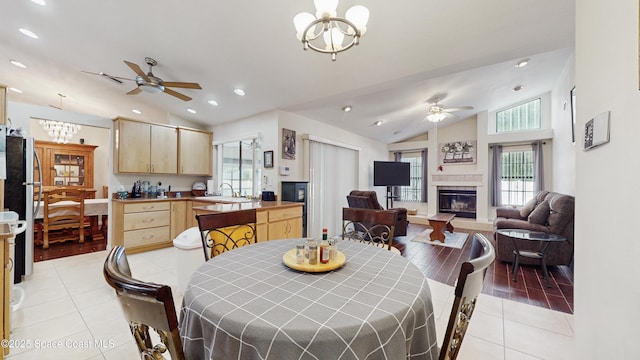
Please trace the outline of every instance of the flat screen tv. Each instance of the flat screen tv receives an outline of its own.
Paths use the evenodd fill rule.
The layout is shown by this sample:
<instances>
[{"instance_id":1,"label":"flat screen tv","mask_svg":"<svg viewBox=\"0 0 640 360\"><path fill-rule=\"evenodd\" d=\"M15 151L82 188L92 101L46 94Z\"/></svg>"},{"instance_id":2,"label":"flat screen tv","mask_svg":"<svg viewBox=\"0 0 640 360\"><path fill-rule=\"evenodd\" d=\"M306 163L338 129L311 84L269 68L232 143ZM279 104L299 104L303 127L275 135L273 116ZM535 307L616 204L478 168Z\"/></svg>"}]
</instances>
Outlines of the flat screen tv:
<instances>
[{"instance_id":1,"label":"flat screen tv","mask_svg":"<svg viewBox=\"0 0 640 360\"><path fill-rule=\"evenodd\" d=\"M402 162L380 161L374 161L374 186L410 186L410 163Z\"/></svg>"}]
</instances>

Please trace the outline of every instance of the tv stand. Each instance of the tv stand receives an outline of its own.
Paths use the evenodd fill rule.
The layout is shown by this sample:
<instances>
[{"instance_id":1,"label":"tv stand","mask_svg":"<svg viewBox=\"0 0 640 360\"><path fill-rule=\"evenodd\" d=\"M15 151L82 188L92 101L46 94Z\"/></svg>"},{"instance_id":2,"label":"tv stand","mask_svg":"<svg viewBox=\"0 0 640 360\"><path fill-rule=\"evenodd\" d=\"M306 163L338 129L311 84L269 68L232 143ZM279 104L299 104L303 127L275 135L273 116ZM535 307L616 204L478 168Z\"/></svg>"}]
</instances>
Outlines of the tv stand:
<instances>
[{"instance_id":1,"label":"tv stand","mask_svg":"<svg viewBox=\"0 0 640 360\"><path fill-rule=\"evenodd\" d=\"M390 186L387 186L386 203L387 201L387 210L393 208L393 199L397 197L393 196L392 189L394 187Z\"/></svg>"}]
</instances>

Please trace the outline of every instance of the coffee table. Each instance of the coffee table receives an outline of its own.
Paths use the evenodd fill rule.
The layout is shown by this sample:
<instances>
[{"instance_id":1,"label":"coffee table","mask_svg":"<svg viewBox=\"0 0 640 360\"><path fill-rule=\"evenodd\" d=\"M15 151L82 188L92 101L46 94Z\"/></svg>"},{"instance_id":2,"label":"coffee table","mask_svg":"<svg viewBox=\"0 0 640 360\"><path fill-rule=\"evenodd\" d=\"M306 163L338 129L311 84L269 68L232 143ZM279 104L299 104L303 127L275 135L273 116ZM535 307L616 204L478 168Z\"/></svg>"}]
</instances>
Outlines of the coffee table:
<instances>
[{"instance_id":1,"label":"coffee table","mask_svg":"<svg viewBox=\"0 0 640 360\"><path fill-rule=\"evenodd\" d=\"M551 288L548 272L545 261L545 255L551 243L565 241L565 237L555 234L547 233L538 231L534 231L522 229L500 229L495 231L512 239L513 245L515 250L513 252L514 254L513 281L517 281L516 277L519 264L519 258L521 256L533 259L538 259L540 262L540 266L546 281L547 287ZM534 241L539 242L538 251L524 250L519 250L516 240Z\"/></svg>"},{"instance_id":2,"label":"coffee table","mask_svg":"<svg viewBox=\"0 0 640 360\"><path fill-rule=\"evenodd\" d=\"M455 231L451 222L455 218L455 214L439 213L435 215L428 218L429 225L433 228L433 230L430 235L430 239L433 241L438 240L444 244L445 238L444 232L445 228L450 232Z\"/></svg>"}]
</instances>

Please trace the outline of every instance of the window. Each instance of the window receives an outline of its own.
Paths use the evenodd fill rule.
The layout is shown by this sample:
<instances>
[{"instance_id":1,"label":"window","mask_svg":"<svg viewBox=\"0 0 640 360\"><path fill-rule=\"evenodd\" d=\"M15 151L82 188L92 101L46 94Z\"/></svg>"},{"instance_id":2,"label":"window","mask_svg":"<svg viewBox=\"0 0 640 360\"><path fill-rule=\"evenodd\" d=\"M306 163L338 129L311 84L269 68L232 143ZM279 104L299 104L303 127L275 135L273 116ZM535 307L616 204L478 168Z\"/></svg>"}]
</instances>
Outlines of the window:
<instances>
[{"instance_id":1,"label":"window","mask_svg":"<svg viewBox=\"0 0 640 360\"><path fill-rule=\"evenodd\" d=\"M535 183L534 162L534 155L533 150L513 150L509 151L503 150L502 155L501 199L503 205L523 206L526 202L534 196Z\"/></svg>"},{"instance_id":2,"label":"window","mask_svg":"<svg viewBox=\"0 0 640 360\"><path fill-rule=\"evenodd\" d=\"M504 110L496 113L496 131L499 133L526 130L539 129L541 125L541 99L539 98L532 101Z\"/></svg>"},{"instance_id":3,"label":"window","mask_svg":"<svg viewBox=\"0 0 640 360\"><path fill-rule=\"evenodd\" d=\"M403 152L401 155L401 162L406 162L410 163L410 186L400 186L400 196L399 200L405 202L421 202L422 196L423 170L422 157L421 152Z\"/></svg>"},{"instance_id":4,"label":"window","mask_svg":"<svg viewBox=\"0 0 640 360\"><path fill-rule=\"evenodd\" d=\"M245 139L247 140L235 141L221 144L218 148L220 153L219 157L221 166L219 182L221 195L230 196L237 192L240 196L252 195L257 195L260 188L260 171L261 165L255 160L260 158L256 157L258 145L256 139Z\"/></svg>"}]
</instances>

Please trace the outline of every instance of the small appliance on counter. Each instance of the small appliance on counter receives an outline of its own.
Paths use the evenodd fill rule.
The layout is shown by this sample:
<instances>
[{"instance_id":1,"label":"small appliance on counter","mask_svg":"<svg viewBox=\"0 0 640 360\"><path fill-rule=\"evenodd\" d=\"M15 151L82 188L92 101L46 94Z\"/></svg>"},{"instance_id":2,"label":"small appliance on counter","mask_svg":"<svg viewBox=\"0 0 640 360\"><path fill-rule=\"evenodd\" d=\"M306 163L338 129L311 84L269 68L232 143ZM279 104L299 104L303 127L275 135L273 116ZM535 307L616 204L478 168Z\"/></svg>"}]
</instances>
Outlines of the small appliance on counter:
<instances>
[{"instance_id":1,"label":"small appliance on counter","mask_svg":"<svg viewBox=\"0 0 640 360\"><path fill-rule=\"evenodd\" d=\"M132 190L131 197L134 198L139 198L143 195L141 193L141 189L142 183L141 185L141 180L137 180L134 184Z\"/></svg>"}]
</instances>

